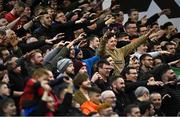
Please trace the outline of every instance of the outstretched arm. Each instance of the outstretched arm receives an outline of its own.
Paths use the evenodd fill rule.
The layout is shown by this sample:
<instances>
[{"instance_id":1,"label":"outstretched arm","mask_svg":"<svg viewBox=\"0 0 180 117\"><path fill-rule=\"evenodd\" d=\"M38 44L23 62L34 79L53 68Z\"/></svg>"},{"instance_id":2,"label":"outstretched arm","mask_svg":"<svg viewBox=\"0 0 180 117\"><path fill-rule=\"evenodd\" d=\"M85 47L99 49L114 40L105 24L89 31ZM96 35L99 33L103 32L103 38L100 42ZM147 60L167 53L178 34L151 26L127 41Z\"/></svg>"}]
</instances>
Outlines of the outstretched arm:
<instances>
[{"instance_id":1,"label":"outstretched arm","mask_svg":"<svg viewBox=\"0 0 180 117\"><path fill-rule=\"evenodd\" d=\"M128 54L129 54L135 49L142 44L145 43L148 38L148 37L153 31L153 29L151 30L146 34L140 37L134 41L127 45L122 47L122 48L117 49L122 52L125 58Z\"/></svg>"},{"instance_id":2,"label":"outstretched arm","mask_svg":"<svg viewBox=\"0 0 180 117\"><path fill-rule=\"evenodd\" d=\"M106 53L106 44L108 39L107 38L107 33L109 32L106 32L100 41L100 47L98 48L97 55L102 56L104 56Z\"/></svg>"}]
</instances>

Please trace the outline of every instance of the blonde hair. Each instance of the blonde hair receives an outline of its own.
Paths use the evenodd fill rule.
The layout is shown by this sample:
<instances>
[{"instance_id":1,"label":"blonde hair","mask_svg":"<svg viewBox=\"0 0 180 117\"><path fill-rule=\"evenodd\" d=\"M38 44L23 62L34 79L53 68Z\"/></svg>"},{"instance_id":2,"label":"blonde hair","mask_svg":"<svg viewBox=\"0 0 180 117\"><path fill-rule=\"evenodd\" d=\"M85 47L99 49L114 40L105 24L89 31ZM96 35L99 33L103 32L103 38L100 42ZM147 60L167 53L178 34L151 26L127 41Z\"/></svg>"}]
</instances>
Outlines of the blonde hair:
<instances>
[{"instance_id":1,"label":"blonde hair","mask_svg":"<svg viewBox=\"0 0 180 117\"><path fill-rule=\"evenodd\" d=\"M44 75L49 76L48 70L43 68L39 68L34 71L32 76L35 77L40 77Z\"/></svg>"}]
</instances>

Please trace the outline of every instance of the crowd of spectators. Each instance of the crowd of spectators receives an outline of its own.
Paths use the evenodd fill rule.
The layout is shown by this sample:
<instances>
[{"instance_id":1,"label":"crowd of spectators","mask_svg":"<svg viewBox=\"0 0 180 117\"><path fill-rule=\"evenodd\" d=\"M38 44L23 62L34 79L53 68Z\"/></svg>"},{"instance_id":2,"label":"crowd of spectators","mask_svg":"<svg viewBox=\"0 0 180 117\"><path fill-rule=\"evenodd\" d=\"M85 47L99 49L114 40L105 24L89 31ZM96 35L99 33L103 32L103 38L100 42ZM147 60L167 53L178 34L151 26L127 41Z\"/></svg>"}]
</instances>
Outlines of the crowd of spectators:
<instances>
[{"instance_id":1,"label":"crowd of spectators","mask_svg":"<svg viewBox=\"0 0 180 117\"><path fill-rule=\"evenodd\" d=\"M131 8L128 13L128 19L124 24L124 13L118 0L113 0L110 8L103 10L102 5L103 0L0 0L0 116L91 116L96 117L111 116L115 117L122 116L134 117L147 116L176 116L180 114L180 34L175 26L170 21L160 26L157 22L158 18L164 15L170 15L171 11L167 8L149 17L145 16L140 19L138 9Z\"/></svg>"}]
</instances>

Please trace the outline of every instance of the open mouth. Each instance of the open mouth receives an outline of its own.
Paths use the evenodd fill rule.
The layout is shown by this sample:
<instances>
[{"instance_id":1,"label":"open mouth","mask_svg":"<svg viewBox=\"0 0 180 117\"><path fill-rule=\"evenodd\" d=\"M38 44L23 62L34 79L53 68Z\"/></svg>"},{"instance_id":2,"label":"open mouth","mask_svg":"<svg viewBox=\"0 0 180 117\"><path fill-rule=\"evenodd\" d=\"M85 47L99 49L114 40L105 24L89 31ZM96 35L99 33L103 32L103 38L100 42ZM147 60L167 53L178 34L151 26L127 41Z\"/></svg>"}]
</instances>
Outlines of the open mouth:
<instances>
[{"instance_id":1,"label":"open mouth","mask_svg":"<svg viewBox=\"0 0 180 117\"><path fill-rule=\"evenodd\" d=\"M63 21L66 22L68 20L64 19Z\"/></svg>"}]
</instances>

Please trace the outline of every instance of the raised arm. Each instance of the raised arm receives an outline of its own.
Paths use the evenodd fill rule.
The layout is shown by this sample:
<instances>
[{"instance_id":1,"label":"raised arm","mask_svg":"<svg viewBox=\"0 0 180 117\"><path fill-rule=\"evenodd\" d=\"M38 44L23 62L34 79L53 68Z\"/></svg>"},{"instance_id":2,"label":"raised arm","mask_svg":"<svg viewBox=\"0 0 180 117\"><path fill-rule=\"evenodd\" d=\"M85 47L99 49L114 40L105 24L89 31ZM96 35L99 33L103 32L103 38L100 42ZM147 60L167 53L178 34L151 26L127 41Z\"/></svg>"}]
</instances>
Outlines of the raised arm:
<instances>
[{"instance_id":1,"label":"raised arm","mask_svg":"<svg viewBox=\"0 0 180 117\"><path fill-rule=\"evenodd\" d=\"M53 59L52 58L56 56L61 49L62 48L55 48L50 51L45 55L43 63L45 64L49 61Z\"/></svg>"},{"instance_id":2,"label":"raised arm","mask_svg":"<svg viewBox=\"0 0 180 117\"><path fill-rule=\"evenodd\" d=\"M34 22L38 20L41 16L40 14L39 16L35 17L31 20L25 24L23 26L24 29L27 30L32 27Z\"/></svg>"},{"instance_id":3,"label":"raised arm","mask_svg":"<svg viewBox=\"0 0 180 117\"><path fill-rule=\"evenodd\" d=\"M53 59L52 57L52 60L46 63L45 66L47 69L52 70L56 67L57 62L61 59L66 57L68 53L70 47L71 47L76 43L80 41L83 37L82 38L82 34L80 34L80 36L72 41L66 46L65 45Z\"/></svg>"},{"instance_id":4,"label":"raised arm","mask_svg":"<svg viewBox=\"0 0 180 117\"><path fill-rule=\"evenodd\" d=\"M102 56L104 56L106 53L106 44L108 39L107 38L107 33L108 33L107 31L101 39L100 42L100 46L97 51L97 55Z\"/></svg>"},{"instance_id":5,"label":"raised arm","mask_svg":"<svg viewBox=\"0 0 180 117\"><path fill-rule=\"evenodd\" d=\"M18 23L21 18L22 17L18 17L18 18L11 22L6 26L9 30L10 29L14 28L14 26Z\"/></svg>"},{"instance_id":6,"label":"raised arm","mask_svg":"<svg viewBox=\"0 0 180 117\"><path fill-rule=\"evenodd\" d=\"M125 58L128 54L129 54L135 49L142 44L145 43L148 38L148 37L153 31L154 30L150 30L148 33L140 37L134 41L127 45L122 47L122 48L117 49L122 52Z\"/></svg>"}]
</instances>

